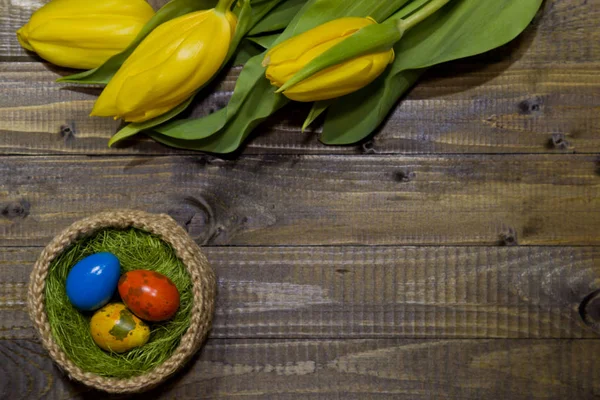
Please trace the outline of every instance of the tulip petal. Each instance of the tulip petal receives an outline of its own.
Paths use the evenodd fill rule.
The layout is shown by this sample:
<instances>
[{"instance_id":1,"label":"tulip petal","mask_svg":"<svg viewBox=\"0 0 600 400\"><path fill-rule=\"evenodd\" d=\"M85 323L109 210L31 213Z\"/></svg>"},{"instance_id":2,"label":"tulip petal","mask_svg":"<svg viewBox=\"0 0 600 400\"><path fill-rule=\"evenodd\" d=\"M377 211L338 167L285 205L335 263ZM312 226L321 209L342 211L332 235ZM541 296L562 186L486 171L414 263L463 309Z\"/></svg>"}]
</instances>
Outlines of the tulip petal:
<instances>
[{"instance_id":1,"label":"tulip petal","mask_svg":"<svg viewBox=\"0 0 600 400\"><path fill-rule=\"evenodd\" d=\"M35 12L28 23L17 32L18 40L24 48L36 52L43 58L57 65L83 69L94 68L102 64L109 58L125 49L147 22L155 14L152 8L145 0L117 0L93 1L69 0L53 0Z\"/></svg>"},{"instance_id":2,"label":"tulip petal","mask_svg":"<svg viewBox=\"0 0 600 400\"><path fill-rule=\"evenodd\" d=\"M129 44L131 40L144 25L144 21L131 17L109 16L82 16L74 20L70 17L55 18L41 25L29 29L29 41L50 43L63 46L68 49L84 48L89 49L109 49L119 51Z\"/></svg>"},{"instance_id":3,"label":"tulip petal","mask_svg":"<svg viewBox=\"0 0 600 400\"><path fill-rule=\"evenodd\" d=\"M351 93L367 85L376 79L388 66L394 57L393 50L391 51L360 57L324 70L301 82L290 89L284 92L285 96L293 100L298 101L308 102L332 99L338 97Z\"/></svg>"},{"instance_id":4,"label":"tulip petal","mask_svg":"<svg viewBox=\"0 0 600 400\"><path fill-rule=\"evenodd\" d=\"M105 16L124 16L135 17L141 19L149 19L154 15L154 11L150 5L144 0L110 0L94 1L72 0L52 0L36 11L32 17L32 22L45 21L58 17L63 17L67 15L74 17L95 15L98 16L104 15Z\"/></svg>"},{"instance_id":5,"label":"tulip petal","mask_svg":"<svg viewBox=\"0 0 600 400\"><path fill-rule=\"evenodd\" d=\"M114 54L116 50L106 49L91 50L87 49L78 49L78 51L73 51L69 52L69 48L51 43L40 42L32 41L31 43L37 53L44 59L54 64L68 67L87 68L92 68L96 65L99 65Z\"/></svg>"},{"instance_id":6,"label":"tulip petal","mask_svg":"<svg viewBox=\"0 0 600 400\"><path fill-rule=\"evenodd\" d=\"M102 19L87 17L83 17L73 22L68 18L56 18L33 30L29 30L28 39L29 46L43 58L57 65L63 65L68 67L87 68L93 68L101 64L127 46L131 40L143 26L142 22L129 18L110 18Z\"/></svg>"},{"instance_id":7,"label":"tulip petal","mask_svg":"<svg viewBox=\"0 0 600 400\"><path fill-rule=\"evenodd\" d=\"M152 82L151 86L137 102L133 102L135 108L149 108L153 106L164 110L166 105L167 110L178 104L216 73L229 49L221 43L228 43L230 38L230 27L222 18L206 18L201 29L194 29L176 49L174 53L156 68L131 77L124 82L122 89L123 93L133 92L141 85L148 85L148 82ZM211 32L218 45L214 47L215 41L206 41L206 32ZM218 38L227 39L222 42ZM129 99L123 99L124 103ZM156 116L160 114L152 113Z\"/></svg>"},{"instance_id":8,"label":"tulip petal","mask_svg":"<svg viewBox=\"0 0 600 400\"><path fill-rule=\"evenodd\" d=\"M30 44L28 38L28 23L21 28L17 31L17 38L21 46L27 50L32 51L34 51L33 47Z\"/></svg>"},{"instance_id":9,"label":"tulip petal","mask_svg":"<svg viewBox=\"0 0 600 400\"><path fill-rule=\"evenodd\" d=\"M344 37L339 37L322 43L310 49L305 53L299 56L299 58L294 60L290 60L273 65L270 65L266 72L266 77L276 86L280 87L289 79L295 75L297 71L313 59L345 39Z\"/></svg>"},{"instance_id":10,"label":"tulip petal","mask_svg":"<svg viewBox=\"0 0 600 400\"><path fill-rule=\"evenodd\" d=\"M367 18L342 18L327 23L283 42L268 53L265 63L267 63L266 76L272 84L281 88L287 98L299 101L310 101L327 100L353 92L370 83L385 70L388 64L393 60L394 54L393 50L370 53L344 61L318 72L286 89L286 85L302 70L313 61L344 42L354 33L365 27L379 27L373 19Z\"/></svg>"},{"instance_id":11,"label":"tulip petal","mask_svg":"<svg viewBox=\"0 0 600 400\"><path fill-rule=\"evenodd\" d=\"M176 52L178 47L193 30L198 28L202 22L204 22L208 16L207 11L201 11L182 16L163 23L150 33L140 44L122 66L123 69L128 68L140 68L147 69L152 68L157 64L169 58Z\"/></svg>"},{"instance_id":12,"label":"tulip petal","mask_svg":"<svg viewBox=\"0 0 600 400\"><path fill-rule=\"evenodd\" d=\"M115 75L101 95L91 115L115 115L129 122L142 122L163 114L180 104L208 81L220 68L229 50L235 17L218 13L213 10L207 10L189 14L169 21L161 25L146 37Z\"/></svg>"},{"instance_id":13,"label":"tulip petal","mask_svg":"<svg viewBox=\"0 0 600 400\"><path fill-rule=\"evenodd\" d=\"M331 21L294 37L276 46L267 53L264 64L266 66L278 65L291 60L296 60L315 46L332 40L349 36L363 27L376 23L371 18L347 17Z\"/></svg>"}]
</instances>

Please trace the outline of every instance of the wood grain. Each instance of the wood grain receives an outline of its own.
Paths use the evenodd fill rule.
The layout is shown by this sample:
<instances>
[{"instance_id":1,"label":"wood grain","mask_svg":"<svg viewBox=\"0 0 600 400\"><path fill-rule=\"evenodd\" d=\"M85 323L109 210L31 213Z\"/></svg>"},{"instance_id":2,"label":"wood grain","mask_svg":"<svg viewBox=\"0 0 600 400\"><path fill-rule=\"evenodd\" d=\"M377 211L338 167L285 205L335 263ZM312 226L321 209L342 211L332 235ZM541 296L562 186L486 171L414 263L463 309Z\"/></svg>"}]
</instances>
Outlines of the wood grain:
<instances>
[{"instance_id":1,"label":"wood grain","mask_svg":"<svg viewBox=\"0 0 600 400\"><path fill-rule=\"evenodd\" d=\"M552 400L597 398L600 388L596 372L600 366L597 355L600 350L600 340L570 341L540 340L394 340L211 340L186 370L156 390L133 398L148 399L310 399L395 399L419 400L430 399L539 399ZM0 382L0 394L10 394L10 398L79 399L102 399L113 398L71 382L55 367L37 341L0 341L0 369L4 378Z\"/></svg>"},{"instance_id":2,"label":"wood grain","mask_svg":"<svg viewBox=\"0 0 600 400\"><path fill-rule=\"evenodd\" d=\"M450 247L425 247L417 248L395 247L250 247L230 248L206 247L205 251L218 276L218 300L212 338L483 338L598 338L600 320L594 310L587 311L585 305L588 298L600 290L600 248ZM36 336L26 314L26 288L31 267L40 253L41 248L3 248L0 254L0 339L31 339Z\"/></svg>"},{"instance_id":3,"label":"wood grain","mask_svg":"<svg viewBox=\"0 0 600 400\"><path fill-rule=\"evenodd\" d=\"M111 150L105 144L120 125L113 120L87 117L100 88L59 85L53 80L71 72L51 65L20 49L14 33L45 0L0 0L0 399L107 399L106 395L67 380L37 341L26 311L26 286L33 262L50 238L79 218L101 211L124 207L171 214L203 246L218 275L219 294L214 327L208 344L183 372L153 392L137 397L164 399L455 399L591 399L599 397L600 303L600 79L600 0L547 0L533 24L519 39L490 53L433 68L397 108L376 136L359 146L327 147L318 143L318 130L300 134L299 128L308 109L300 105L288 108L261 126L240 157L226 160L169 149L147 140L136 140ZM191 115L201 116L226 105L240 70L235 67L221 77L212 95L197 104ZM150 0L155 7L166 1Z\"/></svg>"},{"instance_id":4,"label":"wood grain","mask_svg":"<svg viewBox=\"0 0 600 400\"><path fill-rule=\"evenodd\" d=\"M208 157L27 157L15 156L0 158L0 246L44 245L61 230L80 218L102 211L120 208L132 208L172 214L186 228L198 243L217 245L324 245L347 244L382 245L386 244L493 245L600 245L600 178L598 159L594 156L473 156L378 157L374 156L271 156L243 157L229 161Z\"/></svg>"},{"instance_id":5,"label":"wood grain","mask_svg":"<svg viewBox=\"0 0 600 400\"><path fill-rule=\"evenodd\" d=\"M246 154L269 153L479 153L592 153L600 151L600 35L596 28L600 22L600 0L547 0L535 23L515 42L487 54L434 68L391 115L379 133L370 141L360 146L330 147L319 144L316 132L300 133L300 126L309 109L297 104L286 109L261 126L245 150ZM55 84L53 80L69 71L38 62L0 63L0 153L11 154L65 153L82 154L162 154L177 152L147 141L133 141L118 149L107 149L107 139L116 132L118 124L109 119L87 117L99 90ZM27 19L31 9L37 7L41 1L21 2L6 0L0 3L0 16L9 15L0 24L0 59L30 61L18 47L12 31ZM193 115L203 115L226 105L240 69L235 69L223 79L217 91L197 105Z\"/></svg>"}]
</instances>

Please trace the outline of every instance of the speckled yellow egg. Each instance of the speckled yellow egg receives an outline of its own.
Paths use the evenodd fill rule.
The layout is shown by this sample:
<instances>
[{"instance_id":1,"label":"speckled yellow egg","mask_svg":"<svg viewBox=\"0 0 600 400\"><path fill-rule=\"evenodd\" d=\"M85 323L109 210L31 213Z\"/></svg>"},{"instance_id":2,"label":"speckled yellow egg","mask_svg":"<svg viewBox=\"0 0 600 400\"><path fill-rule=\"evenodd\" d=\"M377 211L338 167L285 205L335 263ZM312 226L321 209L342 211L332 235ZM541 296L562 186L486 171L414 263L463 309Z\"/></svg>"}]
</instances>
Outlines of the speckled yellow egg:
<instances>
[{"instance_id":1,"label":"speckled yellow egg","mask_svg":"<svg viewBox=\"0 0 600 400\"><path fill-rule=\"evenodd\" d=\"M90 323L90 328L93 339L98 346L104 350L122 353L145 344L148 340L150 335L150 330L147 324L142 321L127 309L123 303L113 303L105 306L97 311L93 316Z\"/></svg>"}]
</instances>

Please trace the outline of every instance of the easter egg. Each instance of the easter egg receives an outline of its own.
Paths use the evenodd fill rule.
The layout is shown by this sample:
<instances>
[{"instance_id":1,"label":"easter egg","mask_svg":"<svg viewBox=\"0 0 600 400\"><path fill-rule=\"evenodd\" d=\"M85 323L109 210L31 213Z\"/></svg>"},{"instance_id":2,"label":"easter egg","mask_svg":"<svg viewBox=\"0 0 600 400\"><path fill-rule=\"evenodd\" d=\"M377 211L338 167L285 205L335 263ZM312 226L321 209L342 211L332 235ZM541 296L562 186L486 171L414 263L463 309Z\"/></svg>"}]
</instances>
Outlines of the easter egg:
<instances>
[{"instance_id":1,"label":"easter egg","mask_svg":"<svg viewBox=\"0 0 600 400\"><path fill-rule=\"evenodd\" d=\"M118 258L111 253L103 252L91 255L81 260L72 268L67 277L66 284L66 292L69 300L76 308L82 311L93 311L107 304L116 290L120 274L120 263Z\"/></svg>"},{"instance_id":2,"label":"easter egg","mask_svg":"<svg viewBox=\"0 0 600 400\"><path fill-rule=\"evenodd\" d=\"M166 276L156 272L147 270L133 270L122 275L118 283L118 289L122 299L129 309L140 318L150 321L163 321L169 319L174 316L179 307L180 299L179 293L174 283Z\"/></svg>"},{"instance_id":3,"label":"easter egg","mask_svg":"<svg viewBox=\"0 0 600 400\"><path fill-rule=\"evenodd\" d=\"M146 344L150 335L150 330L147 324L134 315L121 303L111 303L96 311L90 322L90 332L95 343L104 350L121 353Z\"/></svg>"}]
</instances>

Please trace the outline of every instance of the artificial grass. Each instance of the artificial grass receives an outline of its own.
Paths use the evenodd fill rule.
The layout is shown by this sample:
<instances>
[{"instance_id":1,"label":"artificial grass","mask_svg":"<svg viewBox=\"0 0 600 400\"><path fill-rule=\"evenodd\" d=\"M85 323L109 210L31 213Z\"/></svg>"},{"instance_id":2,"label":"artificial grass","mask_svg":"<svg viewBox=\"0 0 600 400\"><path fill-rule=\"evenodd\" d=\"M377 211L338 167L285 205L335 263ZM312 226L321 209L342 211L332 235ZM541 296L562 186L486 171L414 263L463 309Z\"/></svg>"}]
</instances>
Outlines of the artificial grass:
<instances>
[{"instance_id":1,"label":"artificial grass","mask_svg":"<svg viewBox=\"0 0 600 400\"><path fill-rule=\"evenodd\" d=\"M183 263L178 259L170 245L153 235L136 229L104 229L89 238L81 240L70 247L52 262L46 281L45 294L45 307L55 341L75 364L85 371L97 374L104 377L127 378L145 373L168 359L178 345L182 336L189 327L193 299L191 279ZM110 252L117 256L121 263L121 273L139 269L153 270L165 275L173 281L180 293L180 307L176 315L170 320L159 323L150 323L151 334L148 344L121 354L103 351L94 342L90 333L89 322L93 313L83 313L74 308L67 298L65 281L70 270L82 258L98 252ZM120 301L116 292L112 301Z\"/></svg>"}]
</instances>

